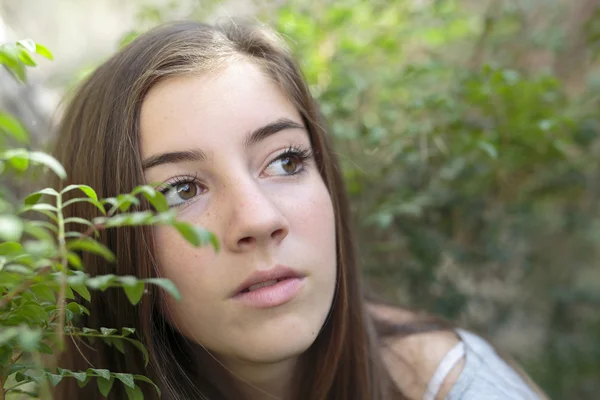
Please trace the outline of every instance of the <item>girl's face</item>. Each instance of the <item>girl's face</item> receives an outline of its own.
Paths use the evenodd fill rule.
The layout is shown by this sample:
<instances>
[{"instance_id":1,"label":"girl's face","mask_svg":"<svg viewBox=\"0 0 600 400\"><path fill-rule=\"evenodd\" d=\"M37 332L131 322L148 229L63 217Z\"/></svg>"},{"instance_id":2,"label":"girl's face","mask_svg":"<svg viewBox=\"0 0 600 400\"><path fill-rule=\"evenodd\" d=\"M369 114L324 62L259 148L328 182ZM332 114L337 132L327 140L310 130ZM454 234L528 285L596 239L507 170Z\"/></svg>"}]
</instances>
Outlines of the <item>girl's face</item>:
<instances>
[{"instance_id":1,"label":"girl's face","mask_svg":"<svg viewBox=\"0 0 600 400\"><path fill-rule=\"evenodd\" d=\"M143 102L141 114L141 148L147 182L160 183L170 204L178 210L178 219L202 226L216 234L222 245L218 254L211 247L193 248L170 227L157 227L155 232L157 255L162 274L176 284L182 295L181 303L169 298L164 301L164 311L168 319L182 334L213 352L229 367L247 367L257 363L268 364L292 360L312 344L324 323L332 302L336 280L335 224L332 202L312 156L311 142L298 112L275 84L250 62L237 62L213 75L171 77L153 87Z\"/></svg>"}]
</instances>

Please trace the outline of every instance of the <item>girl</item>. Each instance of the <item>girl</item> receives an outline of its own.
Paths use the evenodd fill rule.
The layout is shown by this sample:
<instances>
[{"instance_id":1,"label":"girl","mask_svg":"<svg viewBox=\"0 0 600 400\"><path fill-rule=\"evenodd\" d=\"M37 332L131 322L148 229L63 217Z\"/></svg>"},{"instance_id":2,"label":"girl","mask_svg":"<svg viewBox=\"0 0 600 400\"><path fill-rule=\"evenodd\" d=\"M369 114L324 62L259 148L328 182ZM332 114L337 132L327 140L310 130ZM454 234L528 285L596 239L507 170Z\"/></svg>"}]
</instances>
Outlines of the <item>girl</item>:
<instances>
[{"instance_id":1,"label":"girl","mask_svg":"<svg viewBox=\"0 0 600 400\"><path fill-rule=\"evenodd\" d=\"M192 248L169 227L127 227L106 232L102 239L116 254L118 273L146 277L161 276L171 279L183 294L180 303L151 287L138 307L131 306L119 290L95 293L90 316L80 322L87 327L133 327L151 355L148 368L135 350L124 355L103 347L70 349L61 365L72 369L107 368L115 372L145 373L160 385L165 399L357 399L539 399L535 388L497 356L491 347L480 338L434 319L366 301L361 285L344 186L320 114L295 62L276 36L260 26L230 22L215 26L191 22L165 25L143 35L97 69L74 95L59 126L56 155L67 169L70 182L91 184L103 198L127 192L139 184L158 182L171 207L178 209L178 218L204 227L217 235L222 245L219 254L211 248ZM82 390L66 380L56 388L57 399L101 398L93 384ZM91 274L115 272L113 266L86 254L85 264ZM91 209L72 208L74 215L92 217ZM119 399L126 397L117 384L110 396ZM145 398L157 398L150 387Z\"/></svg>"}]
</instances>

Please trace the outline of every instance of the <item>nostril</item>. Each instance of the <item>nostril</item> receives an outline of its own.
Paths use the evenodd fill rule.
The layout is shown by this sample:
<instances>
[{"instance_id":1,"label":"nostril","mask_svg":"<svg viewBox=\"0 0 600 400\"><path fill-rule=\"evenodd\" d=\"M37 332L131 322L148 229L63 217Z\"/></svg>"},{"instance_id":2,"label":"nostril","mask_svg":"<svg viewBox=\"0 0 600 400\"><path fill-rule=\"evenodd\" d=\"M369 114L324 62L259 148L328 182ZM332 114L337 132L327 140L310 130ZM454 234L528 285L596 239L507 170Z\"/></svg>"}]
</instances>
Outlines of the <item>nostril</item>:
<instances>
[{"instance_id":1,"label":"nostril","mask_svg":"<svg viewBox=\"0 0 600 400\"><path fill-rule=\"evenodd\" d=\"M249 236L250 237L245 237L239 240L239 244L243 246L245 245L249 245L253 244L255 240L254 238Z\"/></svg>"},{"instance_id":2,"label":"nostril","mask_svg":"<svg viewBox=\"0 0 600 400\"><path fill-rule=\"evenodd\" d=\"M273 232L272 231L271 237L274 239L282 237L284 234L284 230L282 229L278 229Z\"/></svg>"}]
</instances>

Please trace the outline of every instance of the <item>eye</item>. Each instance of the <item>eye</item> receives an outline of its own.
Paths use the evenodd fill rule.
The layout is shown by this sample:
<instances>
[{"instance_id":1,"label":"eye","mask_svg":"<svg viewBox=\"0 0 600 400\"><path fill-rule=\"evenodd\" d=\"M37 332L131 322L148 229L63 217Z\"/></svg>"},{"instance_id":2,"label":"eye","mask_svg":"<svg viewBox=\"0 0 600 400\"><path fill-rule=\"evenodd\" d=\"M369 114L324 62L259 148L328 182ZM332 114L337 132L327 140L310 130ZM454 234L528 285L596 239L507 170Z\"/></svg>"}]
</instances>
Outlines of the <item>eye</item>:
<instances>
[{"instance_id":1,"label":"eye","mask_svg":"<svg viewBox=\"0 0 600 400\"><path fill-rule=\"evenodd\" d=\"M170 208L171 207L177 207L191 200L200 194L204 193L206 190L201 188L198 184L190 180L181 180L173 183L169 183L167 188L161 190L165 197Z\"/></svg>"},{"instance_id":2,"label":"eye","mask_svg":"<svg viewBox=\"0 0 600 400\"><path fill-rule=\"evenodd\" d=\"M280 155L268 165L265 171L265 175L276 176L288 176L298 174L304 170L306 161L311 157L311 152L307 149L290 148Z\"/></svg>"}]
</instances>

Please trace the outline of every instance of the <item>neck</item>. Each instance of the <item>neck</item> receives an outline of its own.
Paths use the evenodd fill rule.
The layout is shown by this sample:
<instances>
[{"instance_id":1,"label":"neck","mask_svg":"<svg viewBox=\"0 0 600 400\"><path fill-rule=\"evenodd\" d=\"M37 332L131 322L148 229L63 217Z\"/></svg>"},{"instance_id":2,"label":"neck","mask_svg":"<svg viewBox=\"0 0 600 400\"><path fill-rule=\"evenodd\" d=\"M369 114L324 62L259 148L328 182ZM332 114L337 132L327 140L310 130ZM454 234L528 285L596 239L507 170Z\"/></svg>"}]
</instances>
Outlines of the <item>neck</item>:
<instances>
[{"instance_id":1,"label":"neck","mask_svg":"<svg viewBox=\"0 0 600 400\"><path fill-rule=\"evenodd\" d=\"M241 391L247 400L287 400L291 399L293 379L297 364L297 359L295 358L273 363L266 364L242 363L238 362L230 367Z\"/></svg>"},{"instance_id":2,"label":"neck","mask_svg":"<svg viewBox=\"0 0 600 400\"><path fill-rule=\"evenodd\" d=\"M299 357L294 357L280 361L268 363L263 363L223 357L214 358L202 350L203 355L198 359L204 371L212 371L211 375L216 376L216 382L220 382L220 390L231 395L237 394L237 399L241 394L244 400L291 400L293 378L297 370Z\"/></svg>"}]
</instances>

